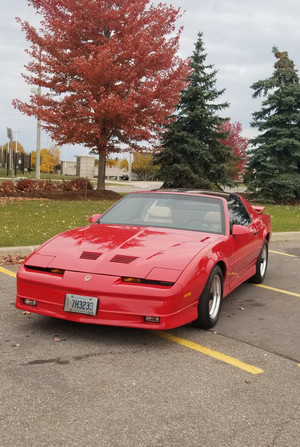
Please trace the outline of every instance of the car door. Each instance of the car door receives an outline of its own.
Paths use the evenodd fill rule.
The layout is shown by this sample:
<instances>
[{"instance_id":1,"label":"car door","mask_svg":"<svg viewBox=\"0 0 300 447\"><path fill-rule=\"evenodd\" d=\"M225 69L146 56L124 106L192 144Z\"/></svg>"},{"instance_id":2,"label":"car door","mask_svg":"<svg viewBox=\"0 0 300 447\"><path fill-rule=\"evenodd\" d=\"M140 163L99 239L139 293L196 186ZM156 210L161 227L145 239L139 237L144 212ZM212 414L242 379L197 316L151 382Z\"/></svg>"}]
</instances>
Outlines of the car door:
<instances>
[{"instance_id":1,"label":"car door","mask_svg":"<svg viewBox=\"0 0 300 447\"><path fill-rule=\"evenodd\" d=\"M236 196L231 196L227 202L231 231L233 225L241 225L247 227L248 231L238 236L231 236L232 250L232 269L230 277L230 288L232 289L249 277L249 269L255 264L259 251L259 243L257 229L242 201Z\"/></svg>"}]
</instances>

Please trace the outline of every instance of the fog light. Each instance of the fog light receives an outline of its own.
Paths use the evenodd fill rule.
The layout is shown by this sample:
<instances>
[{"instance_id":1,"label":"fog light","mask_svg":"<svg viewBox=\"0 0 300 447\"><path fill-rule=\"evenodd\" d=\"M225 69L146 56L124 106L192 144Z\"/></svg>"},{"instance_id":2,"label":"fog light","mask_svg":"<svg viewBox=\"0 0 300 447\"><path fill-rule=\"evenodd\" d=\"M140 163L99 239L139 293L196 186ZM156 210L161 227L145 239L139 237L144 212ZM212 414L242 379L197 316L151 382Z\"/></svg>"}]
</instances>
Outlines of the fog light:
<instances>
[{"instance_id":1,"label":"fog light","mask_svg":"<svg viewBox=\"0 0 300 447\"><path fill-rule=\"evenodd\" d=\"M160 323L160 317L151 316L148 316L144 317L144 318L146 322L156 323Z\"/></svg>"},{"instance_id":2,"label":"fog light","mask_svg":"<svg viewBox=\"0 0 300 447\"><path fill-rule=\"evenodd\" d=\"M29 299L23 299L24 304L32 306L36 306L37 305L37 301Z\"/></svg>"}]
</instances>

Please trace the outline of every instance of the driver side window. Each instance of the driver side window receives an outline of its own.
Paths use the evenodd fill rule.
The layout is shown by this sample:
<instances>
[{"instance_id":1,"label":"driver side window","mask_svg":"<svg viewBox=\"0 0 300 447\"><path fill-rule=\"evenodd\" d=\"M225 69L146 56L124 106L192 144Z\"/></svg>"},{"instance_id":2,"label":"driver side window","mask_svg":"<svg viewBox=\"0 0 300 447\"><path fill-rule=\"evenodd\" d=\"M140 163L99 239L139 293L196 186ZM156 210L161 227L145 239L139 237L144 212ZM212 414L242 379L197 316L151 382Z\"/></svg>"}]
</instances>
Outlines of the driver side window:
<instances>
[{"instance_id":1,"label":"driver side window","mask_svg":"<svg viewBox=\"0 0 300 447\"><path fill-rule=\"evenodd\" d=\"M240 225L247 226L251 224L251 220L249 215L248 212L243 204L238 198L239 197L231 196L229 200L227 201L229 214L230 226L231 230L233 225Z\"/></svg>"}]
</instances>

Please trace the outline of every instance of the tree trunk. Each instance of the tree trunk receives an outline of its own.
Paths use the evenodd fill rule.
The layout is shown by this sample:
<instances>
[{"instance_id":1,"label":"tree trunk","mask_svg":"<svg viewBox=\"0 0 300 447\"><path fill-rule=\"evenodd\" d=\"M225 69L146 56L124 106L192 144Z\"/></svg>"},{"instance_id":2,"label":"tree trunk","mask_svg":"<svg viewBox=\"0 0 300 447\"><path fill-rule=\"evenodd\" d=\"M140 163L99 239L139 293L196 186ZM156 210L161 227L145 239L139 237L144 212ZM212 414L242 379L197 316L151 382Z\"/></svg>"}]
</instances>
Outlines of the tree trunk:
<instances>
[{"instance_id":1,"label":"tree trunk","mask_svg":"<svg viewBox=\"0 0 300 447\"><path fill-rule=\"evenodd\" d=\"M106 150L104 149L99 149L99 160L98 173L97 186L97 190L105 190L105 181L106 161Z\"/></svg>"}]
</instances>

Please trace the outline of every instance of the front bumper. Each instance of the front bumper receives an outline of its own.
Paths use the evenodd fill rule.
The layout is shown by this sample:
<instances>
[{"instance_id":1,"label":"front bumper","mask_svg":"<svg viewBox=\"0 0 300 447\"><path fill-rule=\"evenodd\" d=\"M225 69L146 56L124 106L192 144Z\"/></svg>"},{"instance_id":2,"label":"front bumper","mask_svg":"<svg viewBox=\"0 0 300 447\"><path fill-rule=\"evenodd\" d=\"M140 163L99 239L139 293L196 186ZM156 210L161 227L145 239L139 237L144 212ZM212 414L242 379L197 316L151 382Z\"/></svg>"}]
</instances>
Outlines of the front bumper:
<instances>
[{"instance_id":1,"label":"front bumper","mask_svg":"<svg viewBox=\"0 0 300 447\"><path fill-rule=\"evenodd\" d=\"M94 274L88 275L84 273L67 271L61 276L27 270L23 265L17 274L17 289L16 308L24 310L76 322L152 329L169 329L183 325L197 318L197 300L192 293L187 293L187 289L178 281L171 287L123 283L120 277ZM63 309L66 294L73 294L96 297L98 301L98 307L96 316L67 312ZM160 317L160 322L156 323L144 321L146 316ZM28 299L37 301L36 306L25 304L23 299Z\"/></svg>"}]
</instances>

